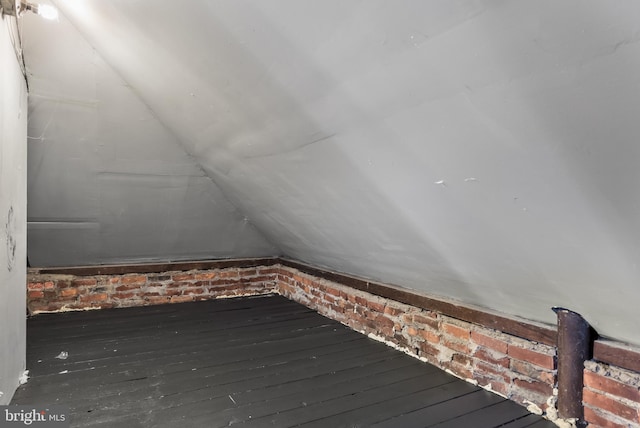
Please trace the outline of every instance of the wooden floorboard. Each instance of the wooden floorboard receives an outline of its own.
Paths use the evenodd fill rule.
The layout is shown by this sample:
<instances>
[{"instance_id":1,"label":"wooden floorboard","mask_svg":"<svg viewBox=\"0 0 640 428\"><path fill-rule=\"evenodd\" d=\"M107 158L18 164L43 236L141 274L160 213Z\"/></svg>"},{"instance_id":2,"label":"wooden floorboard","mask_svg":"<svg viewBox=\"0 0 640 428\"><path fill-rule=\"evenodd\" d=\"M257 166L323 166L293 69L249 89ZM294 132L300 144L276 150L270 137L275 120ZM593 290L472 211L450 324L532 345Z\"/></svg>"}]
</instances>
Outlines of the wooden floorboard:
<instances>
[{"instance_id":1,"label":"wooden floorboard","mask_svg":"<svg viewBox=\"0 0 640 428\"><path fill-rule=\"evenodd\" d=\"M27 364L32 378L17 391L12 404L55 404L69 406L73 427L294 427L467 427L550 428L554 426L516 404L464 382L438 369L361 335L298 304L276 295L158 306L38 315L28 319L28 347ZM66 359L55 358L63 351L69 353Z\"/></svg>"}]
</instances>

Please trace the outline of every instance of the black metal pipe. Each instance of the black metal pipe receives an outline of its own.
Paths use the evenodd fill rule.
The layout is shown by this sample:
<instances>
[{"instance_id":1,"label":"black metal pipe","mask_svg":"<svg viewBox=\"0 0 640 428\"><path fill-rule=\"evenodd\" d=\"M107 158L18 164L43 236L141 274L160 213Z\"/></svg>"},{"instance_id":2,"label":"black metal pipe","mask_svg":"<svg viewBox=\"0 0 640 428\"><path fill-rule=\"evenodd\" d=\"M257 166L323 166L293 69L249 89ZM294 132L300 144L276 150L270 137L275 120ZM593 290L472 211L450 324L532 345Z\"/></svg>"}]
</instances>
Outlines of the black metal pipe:
<instances>
[{"instance_id":1,"label":"black metal pipe","mask_svg":"<svg viewBox=\"0 0 640 428\"><path fill-rule=\"evenodd\" d=\"M557 314L558 334L557 344L558 394L558 415L564 419L575 418L582 422L584 418L584 411L582 399L583 393L583 380L584 362L589 358L591 338L591 327L580 314L564 308L554 307L553 311Z\"/></svg>"}]
</instances>

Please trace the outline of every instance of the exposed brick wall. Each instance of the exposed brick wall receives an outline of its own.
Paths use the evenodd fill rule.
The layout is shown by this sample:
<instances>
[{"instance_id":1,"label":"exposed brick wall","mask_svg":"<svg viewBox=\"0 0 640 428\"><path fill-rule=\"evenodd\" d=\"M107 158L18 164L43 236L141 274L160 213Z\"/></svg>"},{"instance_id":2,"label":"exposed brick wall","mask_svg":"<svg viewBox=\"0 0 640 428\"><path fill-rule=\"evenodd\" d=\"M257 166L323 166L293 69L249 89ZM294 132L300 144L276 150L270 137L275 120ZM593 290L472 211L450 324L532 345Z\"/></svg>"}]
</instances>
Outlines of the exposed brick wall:
<instances>
[{"instance_id":1,"label":"exposed brick wall","mask_svg":"<svg viewBox=\"0 0 640 428\"><path fill-rule=\"evenodd\" d=\"M29 273L27 298L29 312L92 309L160 304L269 293L279 293L342 323L481 386L511 399L565 426L557 418L555 385L557 380L556 349L548 340L544 344L486 327L480 323L464 321L434 310L429 310L381 297L335 281L342 281L335 275L329 280L305 273L293 267L268 261L263 265L242 267L239 261L232 267L201 268L206 264L199 263L197 269L184 271L187 262L169 271L149 273L123 273L124 269L116 269L117 273L98 275L78 275ZM632 364L626 369L594 360L586 362L584 372L584 394L585 418L590 427L619 428L623 427L640 428L640 374ZM627 351L621 361L636 362L635 353ZM102 272L115 270L102 268Z\"/></svg>"},{"instance_id":2,"label":"exposed brick wall","mask_svg":"<svg viewBox=\"0 0 640 428\"><path fill-rule=\"evenodd\" d=\"M589 361L585 363L583 400L585 407L585 418L591 427L618 428L640 428L640 373L630 371L600 362Z\"/></svg>"},{"instance_id":3,"label":"exposed brick wall","mask_svg":"<svg viewBox=\"0 0 640 428\"><path fill-rule=\"evenodd\" d=\"M359 331L390 343L406 352L531 408L537 410L532 404L544 412L552 401L556 375L555 347L532 342L467 322L455 319L436 312L425 310L386 299L333 282L317 278L288 267L283 267L279 269L278 286L280 293L313 309L324 315L337 320Z\"/></svg>"},{"instance_id":4,"label":"exposed brick wall","mask_svg":"<svg viewBox=\"0 0 640 428\"><path fill-rule=\"evenodd\" d=\"M171 271L159 273L79 276L59 274L46 274L28 273L27 308L31 314L50 311L91 309L136 306L183 302L233 296L263 294L275 292L275 269L268 267L252 267L250 268L231 268L204 270L194 270L186 272Z\"/></svg>"}]
</instances>

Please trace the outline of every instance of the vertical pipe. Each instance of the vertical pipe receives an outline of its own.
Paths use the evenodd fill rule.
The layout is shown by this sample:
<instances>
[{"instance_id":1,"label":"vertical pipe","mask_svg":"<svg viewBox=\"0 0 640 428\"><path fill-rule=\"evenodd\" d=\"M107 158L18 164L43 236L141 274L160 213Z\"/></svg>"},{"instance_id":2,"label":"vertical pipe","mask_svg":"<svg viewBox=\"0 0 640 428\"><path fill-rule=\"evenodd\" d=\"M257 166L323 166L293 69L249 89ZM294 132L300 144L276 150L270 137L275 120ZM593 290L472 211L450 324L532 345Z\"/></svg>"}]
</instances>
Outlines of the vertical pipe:
<instances>
[{"instance_id":1,"label":"vertical pipe","mask_svg":"<svg viewBox=\"0 0 640 428\"><path fill-rule=\"evenodd\" d=\"M583 378L584 362L589 358L590 344L590 326L579 314L564 308L555 307L551 309L557 314L558 334L557 344L558 360L558 414L563 419L576 418L581 422L584 417L584 412L582 400L583 390Z\"/></svg>"}]
</instances>

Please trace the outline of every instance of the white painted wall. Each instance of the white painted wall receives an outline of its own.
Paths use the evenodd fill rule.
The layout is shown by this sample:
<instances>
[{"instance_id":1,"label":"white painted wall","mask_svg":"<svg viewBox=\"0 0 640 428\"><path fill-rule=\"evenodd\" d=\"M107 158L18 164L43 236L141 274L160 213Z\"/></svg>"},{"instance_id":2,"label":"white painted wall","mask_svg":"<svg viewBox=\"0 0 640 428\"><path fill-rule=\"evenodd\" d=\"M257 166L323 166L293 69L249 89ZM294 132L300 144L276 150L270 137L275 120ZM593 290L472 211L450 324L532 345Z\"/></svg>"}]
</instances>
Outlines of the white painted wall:
<instances>
[{"instance_id":1,"label":"white painted wall","mask_svg":"<svg viewBox=\"0 0 640 428\"><path fill-rule=\"evenodd\" d=\"M25 369L26 335L26 195L27 149L26 139L27 125L27 91L25 82L14 51L10 36L10 26L15 31L15 19L11 16L0 20L0 405L8 404L18 384L18 379Z\"/></svg>"},{"instance_id":2,"label":"white painted wall","mask_svg":"<svg viewBox=\"0 0 640 428\"><path fill-rule=\"evenodd\" d=\"M150 1L56 0L63 13L83 37L179 141L231 203L285 255L330 268L449 297L541 321L554 322L551 306L564 306L582 313L601 334L640 344L637 322L640 275L640 167L640 119L640 2L634 0L504 1L406 0L394 1L206 0ZM45 81L85 66L67 41L68 51L40 77ZM35 193L70 192L53 187L56 180L43 180ZM54 108L43 106L41 123L30 130L39 136ZM44 32L54 41L57 33L33 21L32 38ZM78 129L73 115L52 123L64 129ZM102 239L127 239L126 231L113 228ZM35 65L46 52L27 51L27 61ZM181 217L169 216L157 224L172 227ZM120 143L102 133L104 146ZM63 91L76 91L71 78ZM149 238L140 245L151 248L155 242ZM92 158L83 152L77 162Z\"/></svg>"}]
</instances>

